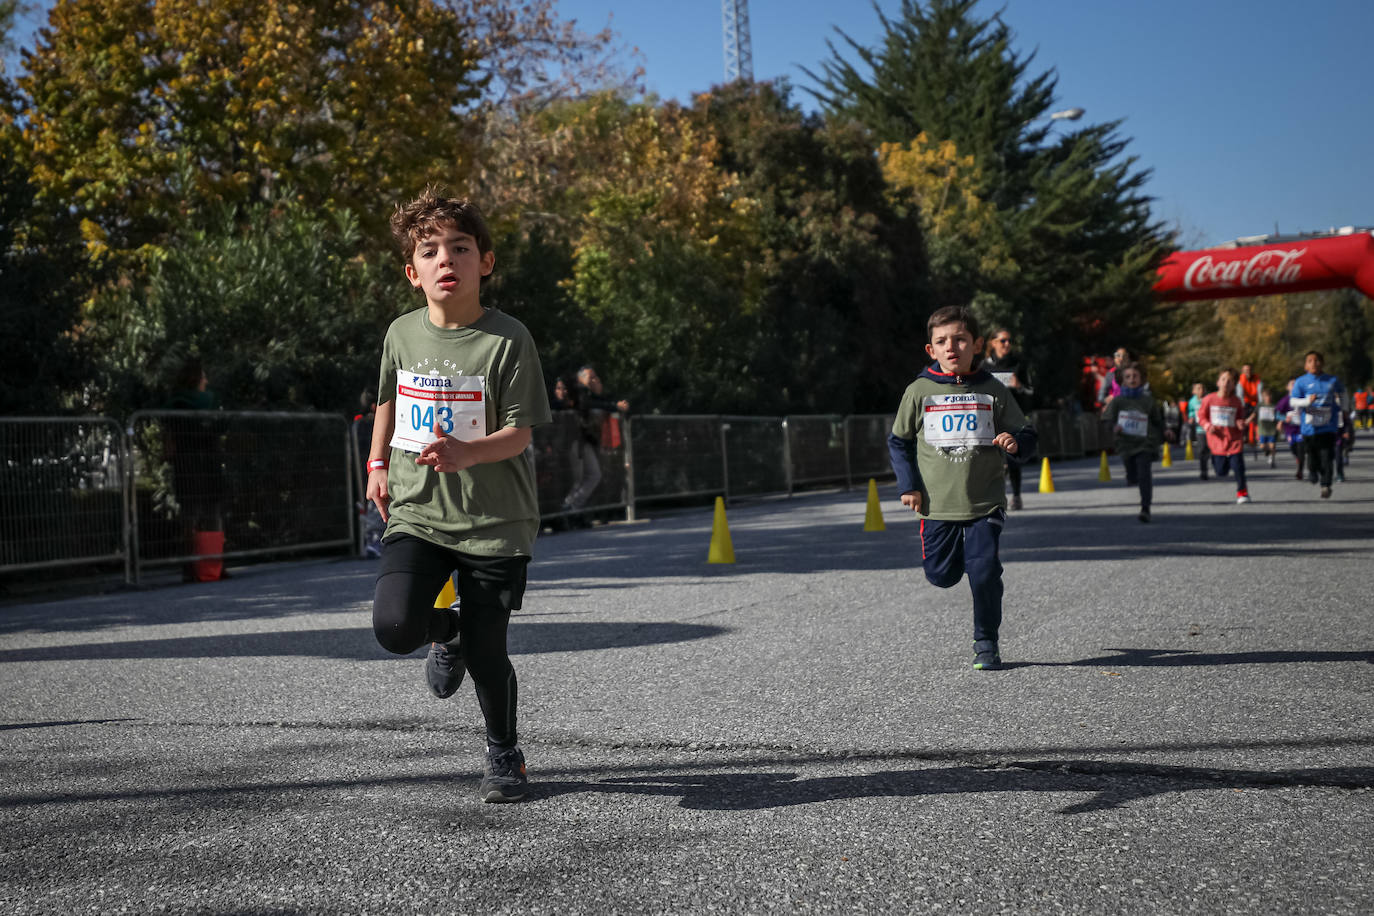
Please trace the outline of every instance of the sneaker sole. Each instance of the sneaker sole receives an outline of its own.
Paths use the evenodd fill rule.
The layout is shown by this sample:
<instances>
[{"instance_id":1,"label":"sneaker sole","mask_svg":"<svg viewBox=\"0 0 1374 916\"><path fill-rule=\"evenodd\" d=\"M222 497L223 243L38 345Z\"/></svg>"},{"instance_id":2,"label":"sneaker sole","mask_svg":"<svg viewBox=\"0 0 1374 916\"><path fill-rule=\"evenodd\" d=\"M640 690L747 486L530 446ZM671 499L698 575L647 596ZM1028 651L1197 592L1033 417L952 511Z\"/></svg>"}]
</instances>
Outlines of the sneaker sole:
<instances>
[{"instance_id":1,"label":"sneaker sole","mask_svg":"<svg viewBox=\"0 0 1374 916\"><path fill-rule=\"evenodd\" d=\"M518 802L526 798L528 791L524 791L517 795L507 795L499 788L493 788L486 791L482 799L484 803L492 803L496 804L505 803L513 803Z\"/></svg>"}]
</instances>

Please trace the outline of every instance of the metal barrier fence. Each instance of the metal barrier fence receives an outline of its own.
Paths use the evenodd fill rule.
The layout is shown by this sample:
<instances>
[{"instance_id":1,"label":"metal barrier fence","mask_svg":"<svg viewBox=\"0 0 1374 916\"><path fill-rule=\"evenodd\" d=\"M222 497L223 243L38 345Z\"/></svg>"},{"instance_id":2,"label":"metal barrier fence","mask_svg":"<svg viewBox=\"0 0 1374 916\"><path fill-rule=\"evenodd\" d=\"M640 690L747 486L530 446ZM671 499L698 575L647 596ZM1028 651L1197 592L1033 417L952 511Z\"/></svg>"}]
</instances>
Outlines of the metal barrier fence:
<instances>
[{"instance_id":1,"label":"metal barrier fence","mask_svg":"<svg viewBox=\"0 0 1374 916\"><path fill-rule=\"evenodd\" d=\"M124 429L108 418L0 418L0 572L123 561L127 580L137 583L144 568L215 559L278 555L297 551L339 548L361 554L365 511L363 461L368 443L358 441L360 428L335 415L311 413L176 411L140 411ZM601 480L581 512L621 513L633 520L636 506L667 501L729 500L792 493L801 486L853 486L870 478L891 478L887 444L892 415L753 417L709 415L623 417L602 427ZM573 450L583 433L575 412L559 411L551 423L533 430L532 449L541 515L550 521L567 515L563 502L573 486ZM1112 447L1112 432L1096 415L1044 410L1032 412L1044 457L1079 457Z\"/></svg>"},{"instance_id":2,"label":"metal barrier fence","mask_svg":"<svg viewBox=\"0 0 1374 916\"><path fill-rule=\"evenodd\" d=\"M343 417L329 414L246 411L136 411L127 430L134 458L131 524L134 544L132 581L137 582L144 567L180 564L207 558L242 558L355 545L356 513L351 481L349 424Z\"/></svg>"},{"instance_id":3,"label":"metal barrier fence","mask_svg":"<svg viewBox=\"0 0 1374 916\"><path fill-rule=\"evenodd\" d=\"M0 418L0 571L25 570L123 560L128 577L131 560L131 536L126 524L128 493L128 455L126 441L118 424L104 417L71 418L37 417L33 418Z\"/></svg>"}]
</instances>

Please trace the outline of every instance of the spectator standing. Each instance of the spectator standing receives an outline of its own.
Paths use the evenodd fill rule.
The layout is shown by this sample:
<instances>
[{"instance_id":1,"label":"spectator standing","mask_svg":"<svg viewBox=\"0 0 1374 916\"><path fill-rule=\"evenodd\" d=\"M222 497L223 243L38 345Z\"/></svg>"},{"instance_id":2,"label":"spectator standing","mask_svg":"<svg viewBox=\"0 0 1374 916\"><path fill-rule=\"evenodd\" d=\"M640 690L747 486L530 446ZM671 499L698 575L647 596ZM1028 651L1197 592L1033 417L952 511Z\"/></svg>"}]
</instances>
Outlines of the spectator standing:
<instances>
[{"instance_id":1,"label":"spectator standing","mask_svg":"<svg viewBox=\"0 0 1374 916\"><path fill-rule=\"evenodd\" d=\"M1029 413L1033 389L1030 383L1029 368L1021 354L1014 350L1009 329L999 328L990 338L989 353L982 365L998 381L1007 387L1023 413ZM1010 454L1004 454L1005 472L1011 487L1010 509L1017 510L1023 509L1022 488L1022 463Z\"/></svg>"},{"instance_id":2,"label":"spectator standing","mask_svg":"<svg viewBox=\"0 0 1374 916\"><path fill-rule=\"evenodd\" d=\"M1254 374L1252 364L1242 364L1240 375L1237 379L1236 394L1241 399L1247 415L1253 415L1259 403L1259 395L1263 388L1262 380ZM1257 424L1251 424L1248 429L1248 441L1252 446L1257 444Z\"/></svg>"},{"instance_id":3,"label":"spectator standing","mask_svg":"<svg viewBox=\"0 0 1374 916\"><path fill-rule=\"evenodd\" d=\"M370 450L377 408L377 396L375 390L367 388L360 395L360 412L354 419L354 434L362 471L364 492L366 485L367 470L366 463ZM361 508L364 557L377 559L381 554L381 540L385 524L375 503L364 497Z\"/></svg>"},{"instance_id":4,"label":"spectator standing","mask_svg":"<svg viewBox=\"0 0 1374 916\"><path fill-rule=\"evenodd\" d=\"M588 364L578 370L577 384L573 394L574 406L578 414L579 430L571 447L570 457L574 483L561 508L564 513L575 514L585 506L601 481L600 450L603 444L603 429L608 426L607 419L630 411L629 400L611 398L605 395L603 383L596 369Z\"/></svg>"},{"instance_id":5,"label":"spectator standing","mask_svg":"<svg viewBox=\"0 0 1374 916\"><path fill-rule=\"evenodd\" d=\"M200 357L187 359L178 372L176 386L166 407L171 410L205 412L205 416L172 416L165 419L165 449L171 469L171 482L191 555L199 556L219 555L224 550L223 503L226 484L222 438L225 429L221 418L214 416L221 408L220 400L212 388ZM184 567L183 576L187 581L209 581L228 577L221 559L207 559L193 562Z\"/></svg>"}]
</instances>

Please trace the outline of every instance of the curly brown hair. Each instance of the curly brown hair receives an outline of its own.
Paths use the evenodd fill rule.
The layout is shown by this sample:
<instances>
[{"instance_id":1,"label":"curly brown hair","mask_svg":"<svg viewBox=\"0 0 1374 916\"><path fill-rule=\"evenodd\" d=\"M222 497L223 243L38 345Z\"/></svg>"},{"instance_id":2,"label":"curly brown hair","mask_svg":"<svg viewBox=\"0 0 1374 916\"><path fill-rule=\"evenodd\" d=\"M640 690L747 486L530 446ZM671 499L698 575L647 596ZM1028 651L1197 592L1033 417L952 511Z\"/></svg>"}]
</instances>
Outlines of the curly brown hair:
<instances>
[{"instance_id":1,"label":"curly brown hair","mask_svg":"<svg viewBox=\"0 0 1374 916\"><path fill-rule=\"evenodd\" d=\"M492 239L484 218L476 204L466 199L446 196L440 188L430 185L415 199L404 205L398 204L390 219L391 232L403 255L404 260L409 263L419 242L438 231L441 226L451 225L473 237L481 255L493 250Z\"/></svg>"}]
</instances>

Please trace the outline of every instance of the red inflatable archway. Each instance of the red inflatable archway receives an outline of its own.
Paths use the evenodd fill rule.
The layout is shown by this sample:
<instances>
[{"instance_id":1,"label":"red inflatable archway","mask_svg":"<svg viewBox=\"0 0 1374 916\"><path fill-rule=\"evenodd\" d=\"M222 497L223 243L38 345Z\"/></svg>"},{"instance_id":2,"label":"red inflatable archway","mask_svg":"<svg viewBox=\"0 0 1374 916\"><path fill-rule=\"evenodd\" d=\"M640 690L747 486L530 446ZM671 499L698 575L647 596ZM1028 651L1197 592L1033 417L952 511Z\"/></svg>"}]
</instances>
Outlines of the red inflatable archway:
<instances>
[{"instance_id":1,"label":"red inflatable archway","mask_svg":"<svg viewBox=\"0 0 1374 916\"><path fill-rule=\"evenodd\" d=\"M1346 235L1307 238L1254 246L1177 252L1168 257L1161 266L1154 291L1157 298L1166 301L1210 299L1353 287L1374 300L1374 231L1362 231Z\"/></svg>"}]
</instances>

